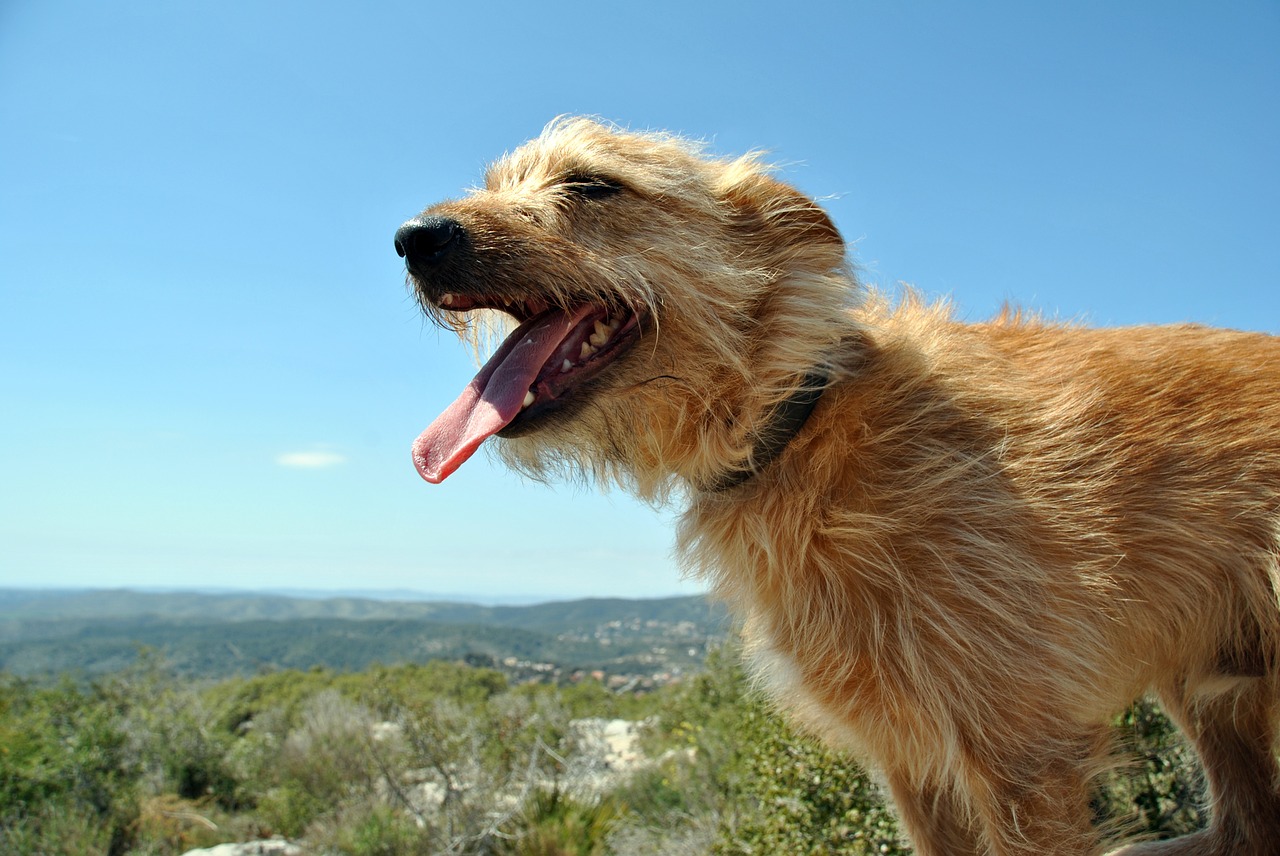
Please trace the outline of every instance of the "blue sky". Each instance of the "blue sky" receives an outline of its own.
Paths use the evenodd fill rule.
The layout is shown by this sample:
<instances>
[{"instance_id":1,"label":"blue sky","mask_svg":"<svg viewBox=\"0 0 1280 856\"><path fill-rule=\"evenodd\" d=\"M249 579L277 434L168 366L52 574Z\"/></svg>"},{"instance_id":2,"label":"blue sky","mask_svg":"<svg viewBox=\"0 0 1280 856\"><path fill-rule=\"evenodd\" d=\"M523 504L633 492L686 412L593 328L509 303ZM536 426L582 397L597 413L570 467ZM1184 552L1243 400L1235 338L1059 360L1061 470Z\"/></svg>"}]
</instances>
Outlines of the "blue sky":
<instances>
[{"instance_id":1,"label":"blue sky","mask_svg":"<svg viewBox=\"0 0 1280 856\"><path fill-rule=\"evenodd\" d=\"M424 324L407 294L391 237L397 225L426 205L479 181L484 164L566 112L706 138L720 154L767 148L787 179L824 201L872 282L889 287L904 280L981 318L1006 301L1103 325L1191 321L1280 333L1280 6L1274 2L1190 3L757 3L111 2L7 0L0 20L0 585L399 589L478 597L645 596L697 591L670 558L670 517L620 495L526 483L479 455L441 487L422 483L410 463L409 444L470 378L474 365L453 339Z\"/></svg>"}]
</instances>

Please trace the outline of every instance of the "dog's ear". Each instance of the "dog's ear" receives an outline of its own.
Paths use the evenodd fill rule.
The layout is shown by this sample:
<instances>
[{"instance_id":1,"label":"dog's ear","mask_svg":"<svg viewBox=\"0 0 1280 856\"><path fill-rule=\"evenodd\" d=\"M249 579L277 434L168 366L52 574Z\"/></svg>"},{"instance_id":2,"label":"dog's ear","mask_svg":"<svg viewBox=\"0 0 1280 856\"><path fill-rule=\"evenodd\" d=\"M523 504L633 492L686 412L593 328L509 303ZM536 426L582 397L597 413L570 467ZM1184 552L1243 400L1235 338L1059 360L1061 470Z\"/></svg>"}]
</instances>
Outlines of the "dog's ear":
<instances>
[{"instance_id":1,"label":"dog's ear","mask_svg":"<svg viewBox=\"0 0 1280 856\"><path fill-rule=\"evenodd\" d=\"M724 190L723 200L733 210L735 225L749 237L754 234L763 246L794 247L798 245L821 246L825 249L837 249L842 255L845 247L843 238L828 215L817 203L789 185L759 172L752 172L735 181Z\"/></svg>"}]
</instances>

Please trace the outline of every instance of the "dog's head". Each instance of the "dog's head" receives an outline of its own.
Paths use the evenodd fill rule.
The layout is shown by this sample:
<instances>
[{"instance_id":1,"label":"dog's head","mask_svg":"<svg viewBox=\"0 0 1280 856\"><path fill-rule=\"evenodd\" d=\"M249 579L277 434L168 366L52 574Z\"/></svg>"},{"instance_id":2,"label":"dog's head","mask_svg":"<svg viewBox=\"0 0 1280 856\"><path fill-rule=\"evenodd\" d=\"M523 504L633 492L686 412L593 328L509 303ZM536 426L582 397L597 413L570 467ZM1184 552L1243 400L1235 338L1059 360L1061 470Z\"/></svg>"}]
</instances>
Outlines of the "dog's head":
<instances>
[{"instance_id":1,"label":"dog's head","mask_svg":"<svg viewBox=\"0 0 1280 856\"><path fill-rule=\"evenodd\" d=\"M717 466L691 458L739 458L757 412L783 397L798 373L811 368L835 333L820 328L848 297L844 241L820 206L774 178L754 155L729 161L703 157L697 145L666 135L622 132L585 119L563 119L489 168L483 189L430 207L398 229L394 246L406 262L410 285L429 316L482 344L481 329L505 329L508 335L462 394L419 438L414 447L415 465L426 480L439 483L465 461L488 436L499 435L510 463L539 474L553 461L568 462L581 471L649 480Z\"/></svg>"}]
</instances>

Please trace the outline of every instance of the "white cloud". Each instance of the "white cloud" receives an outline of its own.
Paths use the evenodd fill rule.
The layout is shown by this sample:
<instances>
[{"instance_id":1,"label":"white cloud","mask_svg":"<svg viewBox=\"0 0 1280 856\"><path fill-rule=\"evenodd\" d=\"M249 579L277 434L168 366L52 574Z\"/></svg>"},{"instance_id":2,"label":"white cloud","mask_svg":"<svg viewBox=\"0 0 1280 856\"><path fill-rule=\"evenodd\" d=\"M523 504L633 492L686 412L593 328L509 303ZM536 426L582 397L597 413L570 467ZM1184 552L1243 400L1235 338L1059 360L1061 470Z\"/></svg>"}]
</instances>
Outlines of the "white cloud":
<instances>
[{"instance_id":1,"label":"white cloud","mask_svg":"<svg viewBox=\"0 0 1280 856\"><path fill-rule=\"evenodd\" d=\"M345 463L346 459L343 455L328 451L303 451L299 452L286 452L277 456L276 463L281 466L293 468L312 469L327 468Z\"/></svg>"}]
</instances>

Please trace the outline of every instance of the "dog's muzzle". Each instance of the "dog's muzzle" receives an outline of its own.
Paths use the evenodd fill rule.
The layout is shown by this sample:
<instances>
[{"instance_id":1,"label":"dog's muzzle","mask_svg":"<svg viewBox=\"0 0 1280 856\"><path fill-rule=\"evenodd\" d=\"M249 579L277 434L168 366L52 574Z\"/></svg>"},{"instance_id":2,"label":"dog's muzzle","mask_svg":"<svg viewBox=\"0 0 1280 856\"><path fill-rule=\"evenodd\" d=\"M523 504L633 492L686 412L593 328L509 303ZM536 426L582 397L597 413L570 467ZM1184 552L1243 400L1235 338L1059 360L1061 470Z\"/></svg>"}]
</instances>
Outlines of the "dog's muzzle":
<instances>
[{"instance_id":1,"label":"dog's muzzle","mask_svg":"<svg viewBox=\"0 0 1280 856\"><path fill-rule=\"evenodd\" d=\"M459 244L463 231L461 224L450 218L433 215L415 217L403 224L395 233L395 248L398 255L403 258L410 273L417 275L425 275L454 251Z\"/></svg>"}]
</instances>

